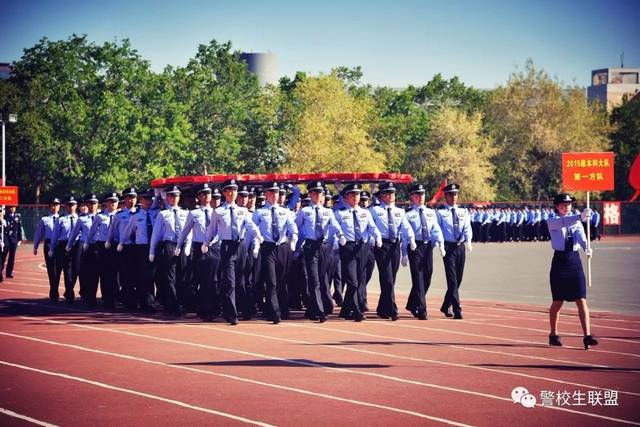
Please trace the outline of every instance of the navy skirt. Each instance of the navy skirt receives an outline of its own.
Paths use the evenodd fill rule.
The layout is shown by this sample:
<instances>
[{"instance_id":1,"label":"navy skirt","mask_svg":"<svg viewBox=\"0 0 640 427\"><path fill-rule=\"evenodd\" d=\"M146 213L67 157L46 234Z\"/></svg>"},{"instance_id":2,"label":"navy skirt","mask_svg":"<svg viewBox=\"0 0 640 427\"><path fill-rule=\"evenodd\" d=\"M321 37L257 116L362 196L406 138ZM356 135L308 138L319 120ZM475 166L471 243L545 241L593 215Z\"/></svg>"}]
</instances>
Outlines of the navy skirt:
<instances>
[{"instance_id":1,"label":"navy skirt","mask_svg":"<svg viewBox=\"0 0 640 427\"><path fill-rule=\"evenodd\" d=\"M586 280L578 251L555 251L552 262L550 273L550 282L553 301L574 301L581 298L586 298Z\"/></svg>"}]
</instances>

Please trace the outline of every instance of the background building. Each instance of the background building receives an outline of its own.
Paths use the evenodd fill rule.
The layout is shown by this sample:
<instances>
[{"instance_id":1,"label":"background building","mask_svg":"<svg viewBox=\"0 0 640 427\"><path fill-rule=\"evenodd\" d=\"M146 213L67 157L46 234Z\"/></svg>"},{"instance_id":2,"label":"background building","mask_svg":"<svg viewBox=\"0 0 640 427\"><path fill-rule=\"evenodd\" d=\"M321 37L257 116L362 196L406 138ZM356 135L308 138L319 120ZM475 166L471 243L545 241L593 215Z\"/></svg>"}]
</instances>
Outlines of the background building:
<instances>
[{"instance_id":1,"label":"background building","mask_svg":"<svg viewBox=\"0 0 640 427\"><path fill-rule=\"evenodd\" d=\"M241 54L241 58L248 63L248 70L257 76L261 86L264 86L268 84L275 85L278 83L277 67L277 56L272 53L247 53L245 52Z\"/></svg>"},{"instance_id":2,"label":"background building","mask_svg":"<svg viewBox=\"0 0 640 427\"><path fill-rule=\"evenodd\" d=\"M9 63L0 63L0 80L3 80L8 79L13 71L13 66Z\"/></svg>"},{"instance_id":3,"label":"background building","mask_svg":"<svg viewBox=\"0 0 640 427\"><path fill-rule=\"evenodd\" d=\"M606 68L592 71L591 86L588 87L587 94L590 100L594 99L599 101L609 111L622 103L624 94L630 99L640 91L640 68Z\"/></svg>"}]
</instances>

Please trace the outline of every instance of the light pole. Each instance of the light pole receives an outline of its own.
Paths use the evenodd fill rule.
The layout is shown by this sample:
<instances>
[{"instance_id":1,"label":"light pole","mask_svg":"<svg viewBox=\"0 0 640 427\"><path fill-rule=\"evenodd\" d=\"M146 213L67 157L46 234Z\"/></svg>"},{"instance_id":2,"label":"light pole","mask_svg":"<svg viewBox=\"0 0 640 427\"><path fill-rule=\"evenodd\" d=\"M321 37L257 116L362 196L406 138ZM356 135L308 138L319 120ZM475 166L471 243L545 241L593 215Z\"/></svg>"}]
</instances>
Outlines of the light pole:
<instances>
[{"instance_id":1,"label":"light pole","mask_svg":"<svg viewBox=\"0 0 640 427\"><path fill-rule=\"evenodd\" d=\"M0 115L0 121L2 128L2 186L6 186L6 151L5 128L5 121ZM5 206L3 203L2 208L3 215L2 222L0 228L0 245L2 252L4 249L4 234L5 221L4 216ZM8 114L8 119L9 123L17 123L17 114Z\"/></svg>"}]
</instances>

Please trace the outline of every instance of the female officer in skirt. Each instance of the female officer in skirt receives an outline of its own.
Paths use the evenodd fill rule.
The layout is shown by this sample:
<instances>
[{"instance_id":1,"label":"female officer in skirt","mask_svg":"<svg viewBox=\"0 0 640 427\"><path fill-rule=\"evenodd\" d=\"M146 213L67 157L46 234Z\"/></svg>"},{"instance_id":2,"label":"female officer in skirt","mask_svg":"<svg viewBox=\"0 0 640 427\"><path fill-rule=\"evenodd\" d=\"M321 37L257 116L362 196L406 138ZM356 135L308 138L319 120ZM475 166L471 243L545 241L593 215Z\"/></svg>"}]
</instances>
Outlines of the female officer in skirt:
<instances>
[{"instance_id":1,"label":"female officer in skirt","mask_svg":"<svg viewBox=\"0 0 640 427\"><path fill-rule=\"evenodd\" d=\"M591 336L589 313L586 298L586 291L585 278L578 250L580 246L590 258L591 250L587 248L586 236L581 221L588 220L590 215L590 210L585 210L582 214L571 215L573 199L569 194L563 193L557 195L554 199L554 205L557 216L548 220L548 226L554 251L550 274L550 280L553 302L550 308L550 322L551 332L549 336L549 344L553 346L562 346L557 330L559 313L564 301L575 301L577 306L584 335L583 342L586 350L591 345L597 345L598 341Z\"/></svg>"}]
</instances>

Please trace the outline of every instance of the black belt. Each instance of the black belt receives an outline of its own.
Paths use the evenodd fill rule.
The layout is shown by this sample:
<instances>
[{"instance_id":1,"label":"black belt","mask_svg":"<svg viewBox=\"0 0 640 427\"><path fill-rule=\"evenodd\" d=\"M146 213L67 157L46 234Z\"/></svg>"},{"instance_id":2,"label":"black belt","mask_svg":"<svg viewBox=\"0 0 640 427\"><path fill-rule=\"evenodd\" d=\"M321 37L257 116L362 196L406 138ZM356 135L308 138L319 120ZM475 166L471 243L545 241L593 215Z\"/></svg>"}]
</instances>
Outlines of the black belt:
<instances>
[{"instance_id":1,"label":"black belt","mask_svg":"<svg viewBox=\"0 0 640 427\"><path fill-rule=\"evenodd\" d=\"M382 241L384 243L389 243L393 244L399 241L397 240L399 239L389 239L383 238Z\"/></svg>"},{"instance_id":2,"label":"black belt","mask_svg":"<svg viewBox=\"0 0 640 427\"><path fill-rule=\"evenodd\" d=\"M445 241L445 245L454 246L459 246L464 244L464 242L451 242Z\"/></svg>"},{"instance_id":3,"label":"black belt","mask_svg":"<svg viewBox=\"0 0 640 427\"><path fill-rule=\"evenodd\" d=\"M269 242L270 241L265 241L261 244L263 245L274 246L280 246L287 243L286 241L281 243Z\"/></svg>"},{"instance_id":4,"label":"black belt","mask_svg":"<svg viewBox=\"0 0 640 427\"><path fill-rule=\"evenodd\" d=\"M306 239L305 240L305 245L308 244L316 245L320 245L324 243L324 240Z\"/></svg>"},{"instance_id":5,"label":"black belt","mask_svg":"<svg viewBox=\"0 0 640 427\"><path fill-rule=\"evenodd\" d=\"M224 240L220 240L224 243L239 243L243 242L243 239L234 240L230 239L222 239Z\"/></svg>"}]
</instances>

